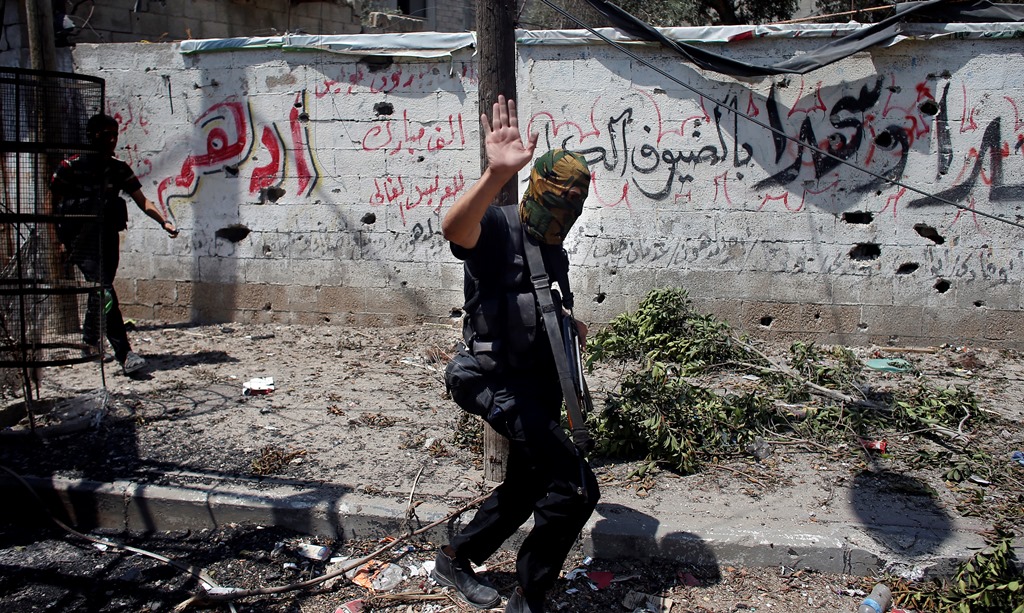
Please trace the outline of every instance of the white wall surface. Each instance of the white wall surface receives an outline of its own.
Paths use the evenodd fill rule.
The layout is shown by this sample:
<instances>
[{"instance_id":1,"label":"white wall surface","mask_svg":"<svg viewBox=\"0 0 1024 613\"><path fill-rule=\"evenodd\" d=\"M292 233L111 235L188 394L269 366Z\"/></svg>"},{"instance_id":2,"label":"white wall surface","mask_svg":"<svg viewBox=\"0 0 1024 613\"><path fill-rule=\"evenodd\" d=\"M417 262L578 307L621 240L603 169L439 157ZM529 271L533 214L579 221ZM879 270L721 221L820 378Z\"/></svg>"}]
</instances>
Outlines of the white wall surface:
<instances>
[{"instance_id":1,"label":"white wall surface","mask_svg":"<svg viewBox=\"0 0 1024 613\"><path fill-rule=\"evenodd\" d=\"M982 212L1021 222L1024 197L1024 72L1018 40L915 40L851 57L807 75L741 80L701 71L650 46L630 48L681 84L605 45L521 46L519 62L520 122L541 134L541 147L563 146L584 152L595 174L587 209L568 241L578 316L600 323L633 306L654 286L686 287L696 304L754 335L854 344L968 342L1020 347L1024 229L991 220ZM479 174L477 71L469 50L444 60L363 61L331 53L252 50L182 56L173 44L76 46L76 71L106 78L109 111L122 123L121 157L135 167L147 194L174 217L183 235L170 241L152 221L134 212L124 239L119 290L127 312L135 316L174 320L317 321L386 323L446 317L462 303L462 272L439 232L441 216ZM708 47L741 59L766 63L817 48L825 39L765 39ZM815 143L854 167L810 152L801 142ZM960 203L966 211L922 196L922 191ZM249 232L235 243L228 237L240 228Z\"/></svg>"}]
</instances>

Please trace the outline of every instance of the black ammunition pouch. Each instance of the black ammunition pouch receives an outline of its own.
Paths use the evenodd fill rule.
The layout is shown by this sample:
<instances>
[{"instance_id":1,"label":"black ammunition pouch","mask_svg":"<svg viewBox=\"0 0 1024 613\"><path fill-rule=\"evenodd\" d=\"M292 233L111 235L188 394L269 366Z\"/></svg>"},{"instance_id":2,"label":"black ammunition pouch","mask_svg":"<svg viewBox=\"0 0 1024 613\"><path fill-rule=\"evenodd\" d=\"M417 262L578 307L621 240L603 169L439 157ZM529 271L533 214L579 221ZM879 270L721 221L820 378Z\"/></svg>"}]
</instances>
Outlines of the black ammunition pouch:
<instances>
[{"instance_id":1,"label":"black ammunition pouch","mask_svg":"<svg viewBox=\"0 0 1024 613\"><path fill-rule=\"evenodd\" d=\"M91 194L85 196L66 198L57 203L54 211L65 218L56 223L58 239L66 244L73 241L84 229L101 227L112 231L119 232L126 229L128 217L126 201L120 197Z\"/></svg>"},{"instance_id":2,"label":"black ammunition pouch","mask_svg":"<svg viewBox=\"0 0 1024 613\"><path fill-rule=\"evenodd\" d=\"M494 395L488 381L489 375L476 355L470 352L466 345L460 345L456 354L446 367L444 380L448 393L460 408L469 413L486 418L492 412Z\"/></svg>"}]
</instances>

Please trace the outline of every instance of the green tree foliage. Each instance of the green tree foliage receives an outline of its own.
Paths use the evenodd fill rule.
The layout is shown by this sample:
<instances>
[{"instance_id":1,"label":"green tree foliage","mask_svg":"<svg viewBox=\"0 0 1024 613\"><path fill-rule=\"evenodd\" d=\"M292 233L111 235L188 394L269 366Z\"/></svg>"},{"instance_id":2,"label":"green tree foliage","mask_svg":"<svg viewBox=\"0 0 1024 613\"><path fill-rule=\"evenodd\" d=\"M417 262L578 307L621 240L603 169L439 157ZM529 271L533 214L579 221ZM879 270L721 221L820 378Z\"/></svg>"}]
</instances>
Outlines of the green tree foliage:
<instances>
[{"instance_id":1,"label":"green tree foliage","mask_svg":"<svg viewBox=\"0 0 1024 613\"><path fill-rule=\"evenodd\" d=\"M789 19L798 8L798 0L611 0L614 4L643 21L657 27L667 27L691 25L730 25L768 23ZM554 11L539 0L527 0L520 17L523 27L538 29L565 29L580 28L578 24ZM555 4L572 14L577 16L589 26L600 27L608 25L606 20L584 0L553 0Z\"/></svg>"},{"instance_id":2,"label":"green tree foliage","mask_svg":"<svg viewBox=\"0 0 1024 613\"><path fill-rule=\"evenodd\" d=\"M815 21L843 23L853 21L860 23L874 23L893 15L894 11L893 3L879 0L815 0L816 14L822 17ZM1024 0L997 0L1002 4L1023 4Z\"/></svg>"}]
</instances>

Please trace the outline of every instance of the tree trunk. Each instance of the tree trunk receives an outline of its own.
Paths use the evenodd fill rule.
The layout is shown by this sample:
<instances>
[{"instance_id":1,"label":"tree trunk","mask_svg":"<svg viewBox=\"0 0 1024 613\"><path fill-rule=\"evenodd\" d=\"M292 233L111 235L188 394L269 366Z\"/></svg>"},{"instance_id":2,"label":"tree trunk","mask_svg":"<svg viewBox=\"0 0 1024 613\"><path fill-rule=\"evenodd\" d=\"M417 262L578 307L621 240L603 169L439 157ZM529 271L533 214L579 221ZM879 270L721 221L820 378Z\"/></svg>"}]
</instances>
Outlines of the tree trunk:
<instances>
[{"instance_id":1,"label":"tree trunk","mask_svg":"<svg viewBox=\"0 0 1024 613\"><path fill-rule=\"evenodd\" d=\"M479 82L478 91L478 107L481 113L491 114L492 106L500 93L510 100L516 97L516 79L515 22L517 4L515 0L477 0L476 21ZM486 480L501 481L505 477L508 452L508 441L486 425L483 437L483 469ZM517 198L516 186L514 178L505 185L494 204L507 205L515 203ZM480 134L481 172L487 164L483 130Z\"/></svg>"}]
</instances>

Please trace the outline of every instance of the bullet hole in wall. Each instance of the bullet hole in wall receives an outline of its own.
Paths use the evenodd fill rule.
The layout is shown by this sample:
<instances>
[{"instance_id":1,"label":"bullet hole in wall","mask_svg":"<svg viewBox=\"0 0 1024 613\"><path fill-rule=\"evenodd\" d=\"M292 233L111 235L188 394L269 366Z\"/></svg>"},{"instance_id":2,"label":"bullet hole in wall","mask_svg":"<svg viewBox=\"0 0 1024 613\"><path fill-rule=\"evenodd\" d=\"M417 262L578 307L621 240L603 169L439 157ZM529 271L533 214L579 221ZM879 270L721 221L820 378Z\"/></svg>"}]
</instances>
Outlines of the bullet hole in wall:
<instances>
[{"instance_id":1,"label":"bullet hole in wall","mask_svg":"<svg viewBox=\"0 0 1024 613\"><path fill-rule=\"evenodd\" d=\"M218 229L215 233L215 237L224 239L233 243L237 243L247 237L251 232L249 228L241 224L233 224L226 227Z\"/></svg>"},{"instance_id":2,"label":"bullet hole in wall","mask_svg":"<svg viewBox=\"0 0 1024 613\"><path fill-rule=\"evenodd\" d=\"M360 221L365 224L371 225L376 222L376 217L374 213L370 212L363 215Z\"/></svg>"},{"instance_id":3,"label":"bullet hole in wall","mask_svg":"<svg viewBox=\"0 0 1024 613\"><path fill-rule=\"evenodd\" d=\"M271 311L272 309L272 303L269 302L264 304L263 309L265 311Z\"/></svg>"},{"instance_id":4,"label":"bullet hole in wall","mask_svg":"<svg viewBox=\"0 0 1024 613\"><path fill-rule=\"evenodd\" d=\"M941 293L946 293L950 289L951 285L946 279L941 279L934 284L934 289Z\"/></svg>"},{"instance_id":5,"label":"bullet hole in wall","mask_svg":"<svg viewBox=\"0 0 1024 613\"><path fill-rule=\"evenodd\" d=\"M770 316L763 316L760 320L760 325L767 328L771 326L774 320L774 318Z\"/></svg>"},{"instance_id":6,"label":"bullet hole in wall","mask_svg":"<svg viewBox=\"0 0 1024 613\"><path fill-rule=\"evenodd\" d=\"M844 212L841 219L845 222L852 224L865 225L870 224L873 220L873 214L869 212L858 211Z\"/></svg>"},{"instance_id":7,"label":"bullet hole in wall","mask_svg":"<svg viewBox=\"0 0 1024 613\"><path fill-rule=\"evenodd\" d=\"M385 102L375 103L373 108L374 112L379 116L386 115L392 115L394 112L394 108L393 104Z\"/></svg>"},{"instance_id":8,"label":"bullet hole in wall","mask_svg":"<svg viewBox=\"0 0 1024 613\"><path fill-rule=\"evenodd\" d=\"M304 103L300 100L296 100L293 104L293 107L298 108L302 108L303 104Z\"/></svg>"},{"instance_id":9,"label":"bullet hole in wall","mask_svg":"<svg viewBox=\"0 0 1024 613\"><path fill-rule=\"evenodd\" d=\"M936 230L926 224L920 223L914 225L914 229L919 235L932 241L937 244L944 244L945 240Z\"/></svg>"},{"instance_id":10,"label":"bullet hole in wall","mask_svg":"<svg viewBox=\"0 0 1024 613\"><path fill-rule=\"evenodd\" d=\"M606 294L603 292L599 292L594 298L594 302L598 304L600 304L604 302L606 298Z\"/></svg>"},{"instance_id":11,"label":"bullet hole in wall","mask_svg":"<svg viewBox=\"0 0 1024 613\"><path fill-rule=\"evenodd\" d=\"M366 65L371 73L373 73L388 69L393 63L393 59L389 56L365 56L359 59L359 63Z\"/></svg>"},{"instance_id":12,"label":"bullet hole in wall","mask_svg":"<svg viewBox=\"0 0 1024 613\"><path fill-rule=\"evenodd\" d=\"M239 167L236 165L226 165L224 168L225 173L227 176L234 177L238 176L239 172Z\"/></svg>"},{"instance_id":13,"label":"bullet hole in wall","mask_svg":"<svg viewBox=\"0 0 1024 613\"><path fill-rule=\"evenodd\" d=\"M298 115L298 119L303 122L308 122L309 120L309 115L307 112L303 111Z\"/></svg>"},{"instance_id":14,"label":"bullet hole in wall","mask_svg":"<svg viewBox=\"0 0 1024 613\"><path fill-rule=\"evenodd\" d=\"M463 311L459 308L452 308L449 316L454 319L457 318L461 318L463 315Z\"/></svg>"},{"instance_id":15,"label":"bullet hole in wall","mask_svg":"<svg viewBox=\"0 0 1024 613\"><path fill-rule=\"evenodd\" d=\"M820 312L815 312L813 316L813 319L816 320L820 320L821 316Z\"/></svg>"},{"instance_id":16,"label":"bullet hole in wall","mask_svg":"<svg viewBox=\"0 0 1024 613\"><path fill-rule=\"evenodd\" d=\"M884 130L877 135L874 140L875 144L880 148L886 150L890 150L896 145L896 140L889 130Z\"/></svg>"},{"instance_id":17,"label":"bullet hole in wall","mask_svg":"<svg viewBox=\"0 0 1024 613\"><path fill-rule=\"evenodd\" d=\"M268 245L264 245L263 248L263 255L268 257L272 255L272 248Z\"/></svg>"},{"instance_id":18,"label":"bullet hole in wall","mask_svg":"<svg viewBox=\"0 0 1024 613\"><path fill-rule=\"evenodd\" d=\"M856 261L868 261L878 259L881 253L880 246L874 243L862 243L854 246L849 253L850 258Z\"/></svg>"},{"instance_id":19,"label":"bullet hole in wall","mask_svg":"<svg viewBox=\"0 0 1024 613\"><path fill-rule=\"evenodd\" d=\"M918 107L921 113L928 116L934 116L938 114L940 110L938 104L933 100L928 99L922 102Z\"/></svg>"},{"instance_id":20,"label":"bullet hole in wall","mask_svg":"<svg viewBox=\"0 0 1024 613\"><path fill-rule=\"evenodd\" d=\"M907 275L912 273L919 269L920 265L916 263L911 262L900 265L896 272L897 275Z\"/></svg>"},{"instance_id":21,"label":"bullet hole in wall","mask_svg":"<svg viewBox=\"0 0 1024 613\"><path fill-rule=\"evenodd\" d=\"M858 324L858 329L862 331L866 331L868 329L868 325L866 323L862 322Z\"/></svg>"},{"instance_id":22,"label":"bullet hole in wall","mask_svg":"<svg viewBox=\"0 0 1024 613\"><path fill-rule=\"evenodd\" d=\"M982 308L986 306L986 303L982 300L978 300L973 303L975 307Z\"/></svg>"},{"instance_id":23,"label":"bullet hole in wall","mask_svg":"<svg viewBox=\"0 0 1024 613\"><path fill-rule=\"evenodd\" d=\"M284 189L274 186L260 189L260 200L262 204L268 201L272 202L276 202L286 193Z\"/></svg>"}]
</instances>

